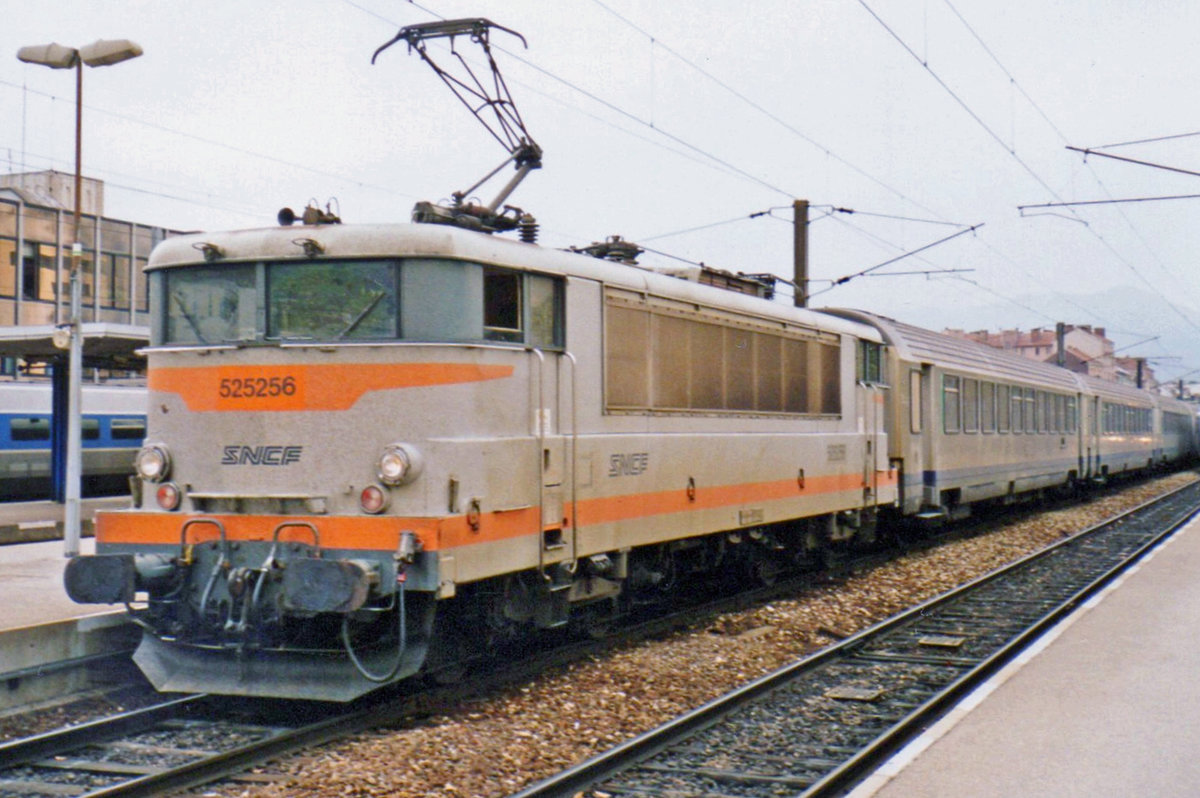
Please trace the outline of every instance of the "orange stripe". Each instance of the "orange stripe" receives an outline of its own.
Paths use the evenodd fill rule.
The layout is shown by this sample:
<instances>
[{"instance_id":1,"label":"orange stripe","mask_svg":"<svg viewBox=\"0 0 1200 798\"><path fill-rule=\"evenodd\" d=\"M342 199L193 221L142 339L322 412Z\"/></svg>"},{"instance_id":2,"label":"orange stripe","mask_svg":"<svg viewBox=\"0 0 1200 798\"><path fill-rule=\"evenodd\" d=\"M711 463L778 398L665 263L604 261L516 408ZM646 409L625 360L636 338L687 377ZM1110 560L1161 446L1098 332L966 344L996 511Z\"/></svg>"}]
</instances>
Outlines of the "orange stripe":
<instances>
[{"instance_id":1,"label":"orange stripe","mask_svg":"<svg viewBox=\"0 0 1200 798\"><path fill-rule=\"evenodd\" d=\"M538 507L516 510L484 513L480 518L478 530L472 529L465 515L430 518L359 516L191 515L121 511L97 512L95 523L96 542L103 544L179 544L182 525L192 518L212 518L222 523L228 540L269 541L280 523L309 522L318 528L322 547L341 549L396 550L401 530L415 531L426 552L531 535L540 528ZM577 513L581 527L671 514L783 500L798 497L860 490L864 487L861 475L854 473L808 478L802 490L796 480L696 488L694 500L689 500L685 489L580 500ZM218 540L219 530L212 524L194 524L188 529L188 543ZM285 540L310 541L312 533L303 527L291 527L280 536ZM895 471L879 473L881 485L896 482Z\"/></svg>"},{"instance_id":2,"label":"orange stripe","mask_svg":"<svg viewBox=\"0 0 1200 798\"><path fill-rule=\"evenodd\" d=\"M197 518L213 518L224 526L227 539L242 541L269 541L278 525L288 522L308 522L318 527L322 547L356 549L396 549L400 531L411 528L422 540L436 548L438 519L403 519L383 517L235 515L183 515L175 513L141 513L125 511L100 512L95 516L95 537L97 543L146 544L179 544L182 526L189 520ZM196 543L217 540L220 534L218 528L211 524L193 524L188 530L187 543ZM308 542L312 540L311 531L301 527L290 527L281 534L283 540Z\"/></svg>"},{"instance_id":3,"label":"orange stripe","mask_svg":"<svg viewBox=\"0 0 1200 798\"><path fill-rule=\"evenodd\" d=\"M759 483L707 487L697 486L694 500L689 500L686 489L583 500L577 505L580 526L614 522L642 517L725 507L861 489L863 482L861 475L852 473L807 478L802 489L796 479Z\"/></svg>"},{"instance_id":4,"label":"orange stripe","mask_svg":"<svg viewBox=\"0 0 1200 798\"><path fill-rule=\"evenodd\" d=\"M254 365L154 368L147 375L150 390L178 394L192 412L345 410L351 407L366 393L383 390L478 382L510 377L514 366L464 363L393 363L377 364Z\"/></svg>"}]
</instances>

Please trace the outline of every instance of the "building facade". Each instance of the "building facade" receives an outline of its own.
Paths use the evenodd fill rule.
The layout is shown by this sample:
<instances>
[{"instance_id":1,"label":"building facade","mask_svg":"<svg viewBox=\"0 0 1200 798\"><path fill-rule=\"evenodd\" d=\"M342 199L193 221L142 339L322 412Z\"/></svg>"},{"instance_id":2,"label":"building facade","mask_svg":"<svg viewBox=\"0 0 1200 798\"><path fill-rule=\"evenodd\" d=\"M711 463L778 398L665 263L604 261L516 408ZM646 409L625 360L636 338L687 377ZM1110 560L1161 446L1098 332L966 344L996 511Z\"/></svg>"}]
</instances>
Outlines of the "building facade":
<instances>
[{"instance_id":1,"label":"building facade","mask_svg":"<svg viewBox=\"0 0 1200 798\"><path fill-rule=\"evenodd\" d=\"M74 234L74 176L58 172L33 173L0 175L0 325L42 325L63 323L68 319L70 257ZM148 326L148 302L145 266L153 246L177 232L162 227L109 218L103 215L103 182L88 179L83 183L80 233L83 249L80 271L83 321Z\"/></svg>"},{"instance_id":2,"label":"building facade","mask_svg":"<svg viewBox=\"0 0 1200 798\"><path fill-rule=\"evenodd\" d=\"M1150 389L1158 387L1152 369L1144 360L1115 356L1113 342L1105 336L1105 328L1088 325L1068 325L1064 326L1064 347L1063 368L1113 382L1137 384L1139 367L1143 386ZM944 333L1016 353L1033 360L1054 364L1058 362L1058 348L1057 333L1055 329L1035 328L1026 332L1014 329L994 332L984 330L968 332L948 328Z\"/></svg>"}]
</instances>

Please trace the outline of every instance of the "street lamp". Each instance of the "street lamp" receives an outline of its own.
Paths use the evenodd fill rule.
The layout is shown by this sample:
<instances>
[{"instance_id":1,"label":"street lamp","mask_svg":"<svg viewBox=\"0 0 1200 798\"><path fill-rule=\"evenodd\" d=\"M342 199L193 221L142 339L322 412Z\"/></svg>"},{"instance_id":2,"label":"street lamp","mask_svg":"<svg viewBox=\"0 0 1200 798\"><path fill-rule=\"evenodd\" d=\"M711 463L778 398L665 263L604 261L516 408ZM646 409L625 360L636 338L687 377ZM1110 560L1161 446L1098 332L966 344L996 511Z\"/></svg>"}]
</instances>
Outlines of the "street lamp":
<instances>
[{"instance_id":1,"label":"street lamp","mask_svg":"<svg viewBox=\"0 0 1200 798\"><path fill-rule=\"evenodd\" d=\"M64 522L65 557L73 557L79 553L80 534L81 442L81 403L82 357L80 265L83 247L80 238L81 214L81 196L82 84L83 66L108 66L140 56L143 52L140 46L127 40L100 40L77 49L55 43L21 48L17 54L18 60L57 69L76 68L75 158L74 191L74 233L69 270L70 299L68 329L68 422Z\"/></svg>"}]
</instances>

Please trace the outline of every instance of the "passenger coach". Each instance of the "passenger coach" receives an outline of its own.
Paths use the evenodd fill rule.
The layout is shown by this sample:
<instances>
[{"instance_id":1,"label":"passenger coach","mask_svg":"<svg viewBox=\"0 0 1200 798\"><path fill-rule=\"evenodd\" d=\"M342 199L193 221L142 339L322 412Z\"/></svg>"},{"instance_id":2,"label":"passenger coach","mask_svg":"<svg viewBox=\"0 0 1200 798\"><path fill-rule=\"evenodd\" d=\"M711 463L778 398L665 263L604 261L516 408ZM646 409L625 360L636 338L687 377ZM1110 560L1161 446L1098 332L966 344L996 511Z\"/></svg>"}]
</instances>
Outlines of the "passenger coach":
<instances>
[{"instance_id":1,"label":"passenger coach","mask_svg":"<svg viewBox=\"0 0 1200 798\"><path fill-rule=\"evenodd\" d=\"M1042 488L1071 486L1083 480L1100 480L1116 474L1178 462L1195 454L1195 416L1187 404L1128 386L1089 377L968 340L936 333L862 311L837 310L832 313L877 327L889 347L888 381L893 387L888 423L891 463L901 472L900 501L904 514L928 518L966 515L972 503L985 500L1009 500Z\"/></svg>"}]
</instances>

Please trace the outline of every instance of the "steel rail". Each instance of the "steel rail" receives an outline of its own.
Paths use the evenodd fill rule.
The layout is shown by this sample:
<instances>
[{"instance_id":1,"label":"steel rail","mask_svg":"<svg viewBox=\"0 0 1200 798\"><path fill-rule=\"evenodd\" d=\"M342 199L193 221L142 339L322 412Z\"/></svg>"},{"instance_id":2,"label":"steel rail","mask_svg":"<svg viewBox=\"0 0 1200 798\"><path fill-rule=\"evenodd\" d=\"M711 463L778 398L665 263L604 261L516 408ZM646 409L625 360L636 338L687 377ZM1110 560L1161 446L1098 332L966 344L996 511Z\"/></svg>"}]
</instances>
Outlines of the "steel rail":
<instances>
[{"instance_id":1,"label":"steel rail","mask_svg":"<svg viewBox=\"0 0 1200 798\"><path fill-rule=\"evenodd\" d=\"M317 704L317 720L292 726L272 720L262 724L255 719L228 722L229 704L245 704L245 699L230 700L199 693L146 708L0 745L0 791L15 789L23 793L36 793L39 784L57 786L79 782L34 779L21 775L21 769L48 770L47 762L54 760L54 769L59 772L102 774L116 782L95 788L79 787L77 794L90 798L114 796L153 796L213 781L297 748L321 743L388 719L395 711L386 706L351 709L339 708L331 715ZM219 733L226 722L235 730L251 728L258 734L256 740L219 751L196 751L194 745L158 741L153 747L156 753L188 760L172 767L122 762L89 755L86 749L103 749L147 733L187 735L205 727ZM282 703L266 703L268 715L277 717L286 709Z\"/></svg>"},{"instance_id":2,"label":"steel rail","mask_svg":"<svg viewBox=\"0 0 1200 798\"><path fill-rule=\"evenodd\" d=\"M1194 515L1200 503L1200 483L1193 483L1087 529L860 632L839 643L764 676L671 721L515 794L511 798L554 798L591 795L592 787L605 796L627 794L619 784L610 784L615 777L649 765L664 774L679 775L690 769L690 775L739 782L739 795L749 795L755 781L765 786L763 794L777 795L779 787L787 787L804 796L824 796L849 786L885 755L897 749L932 718L1014 656L1031 641L1111 581ZM928 698L840 760L805 764L825 768L816 778L740 773L693 766L652 766L650 760L719 726L744 707L766 704L762 700L780 701L780 690L844 663L915 663L915 657L870 655L870 645L985 591L1051 561L1053 557L1104 535L1180 499L1186 500L1186 510L1175 511L1139 544L1080 586L1072 586L1068 595L1040 613L1039 617L981 659L932 654L923 659L928 663L939 663L958 672ZM999 616L1013 611L1010 605Z\"/></svg>"},{"instance_id":3,"label":"steel rail","mask_svg":"<svg viewBox=\"0 0 1200 798\"><path fill-rule=\"evenodd\" d=\"M195 706L207 696L201 694L168 700L158 704L73 726L57 729L30 737L0 743L0 761L5 769L18 765L58 755L70 750L151 727L168 719L177 717L189 707Z\"/></svg>"}]
</instances>

